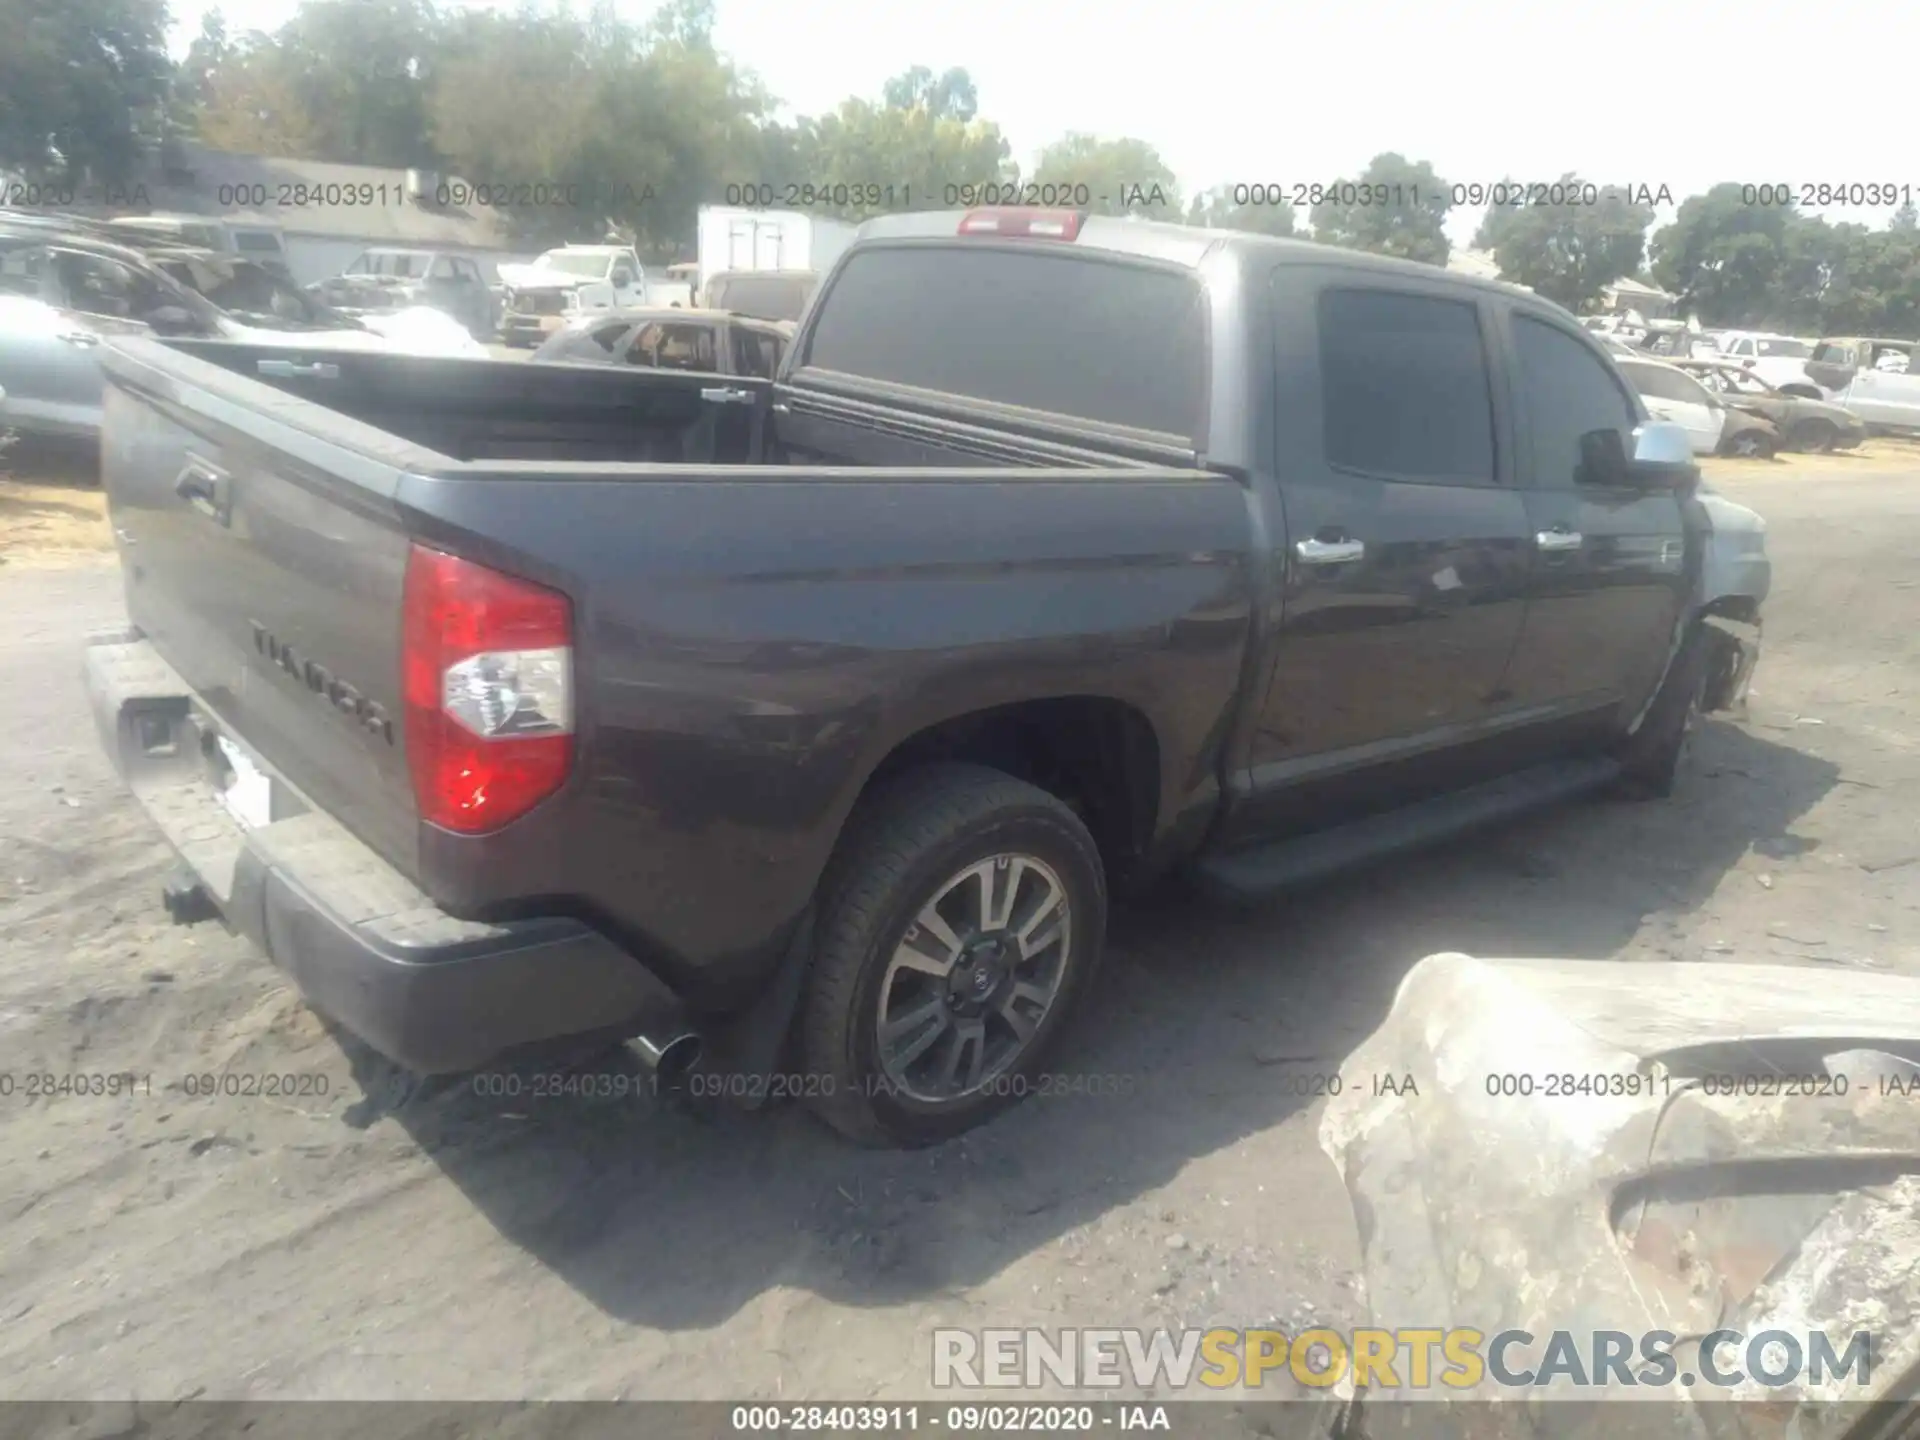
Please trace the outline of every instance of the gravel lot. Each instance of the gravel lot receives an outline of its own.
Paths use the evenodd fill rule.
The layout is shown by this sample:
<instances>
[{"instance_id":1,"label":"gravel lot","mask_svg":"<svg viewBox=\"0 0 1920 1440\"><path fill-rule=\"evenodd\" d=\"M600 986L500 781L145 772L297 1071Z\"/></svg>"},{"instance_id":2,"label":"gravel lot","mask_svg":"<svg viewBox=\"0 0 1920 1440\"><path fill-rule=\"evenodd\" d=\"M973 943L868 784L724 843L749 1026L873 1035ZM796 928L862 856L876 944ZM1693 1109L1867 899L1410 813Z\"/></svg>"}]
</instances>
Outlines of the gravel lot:
<instances>
[{"instance_id":1,"label":"gravel lot","mask_svg":"<svg viewBox=\"0 0 1920 1440\"><path fill-rule=\"evenodd\" d=\"M1064 1063L1133 1091L1032 1101L964 1141L910 1155L851 1150L794 1107L753 1116L657 1103L487 1100L465 1080L418 1083L327 1028L247 945L214 927L170 928L157 901L169 857L98 754L77 676L81 636L118 618L118 579L92 492L0 482L0 691L11 698L0 807L0 1071L16 1078L0 1113L0 1397L907 1398L927 1393L934 1325L1358 1322L1353 1227L1341 1185L1316 1147L1305 1077L1332 1070L1376 1020L1408 965L1430 951L1819 964L1842 986L1859 966L1920 971L1920 450L1881 444L1870 455L1721 468L1715 483L1769 517L1777 580L1750 717L1708 726L1680 795L1666 804L1590 803L1248 916L1171 902L1117 920L1114 964ZM135 1095L23 1097L27 1073L134 1072L151 1080ZM307 1096L191 1098L187 1076L312 1076Z\"/></svg>"}]
</instances>

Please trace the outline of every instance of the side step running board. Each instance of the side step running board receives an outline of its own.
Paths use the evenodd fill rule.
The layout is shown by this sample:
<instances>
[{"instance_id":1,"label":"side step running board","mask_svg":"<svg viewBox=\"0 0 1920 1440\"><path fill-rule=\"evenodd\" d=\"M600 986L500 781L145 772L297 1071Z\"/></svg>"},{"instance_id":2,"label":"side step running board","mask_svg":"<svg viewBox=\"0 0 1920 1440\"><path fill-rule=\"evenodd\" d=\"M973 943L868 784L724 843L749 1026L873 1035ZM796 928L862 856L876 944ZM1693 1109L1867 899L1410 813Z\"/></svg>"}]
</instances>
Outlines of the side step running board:
<instances>
[{"instance_id":1,"label":"side step running board","mask_svg":"<svg viewBox=\"0 0 1920 1440\"><path fill-rule=\"evenodd\" d=\"M1329 829L1258 846L1219 853L1197 862L1194 873L1203 890L1225 899L1253 900L1365 863L1414 850L1602 788L1620 775L1621 767L1614 759L1597 757L1541 765L1395 811L1383 813Z\"/></svg>"}]
</instances>

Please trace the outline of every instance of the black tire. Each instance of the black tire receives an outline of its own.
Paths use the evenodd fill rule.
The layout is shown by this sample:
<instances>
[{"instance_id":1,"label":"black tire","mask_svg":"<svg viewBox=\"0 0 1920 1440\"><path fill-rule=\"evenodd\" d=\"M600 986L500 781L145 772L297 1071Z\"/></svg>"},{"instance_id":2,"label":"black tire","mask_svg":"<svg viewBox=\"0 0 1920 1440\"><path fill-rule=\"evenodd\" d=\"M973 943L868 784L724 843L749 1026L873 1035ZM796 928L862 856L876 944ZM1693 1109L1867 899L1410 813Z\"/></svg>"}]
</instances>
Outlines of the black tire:
<instances>
[{"instance_id":1,"label":"black tire","mask_svg":"<svg viewBox=\"0 0 1920 1440\"><path fill-rule=\"evenodd\" d=\"M1672 794L1702 708L1702 702L1714 657L1718 633L1696 621L1687 635L1639 729L1627 739L1620 752L1623 768L1619 783L1622 791L1633 798L1665 798Z\"/></svg>"},{"instance_id":2,"label":"black tire","mask_svg":"<svg viewBox=\"0 0 1920 1440\"><path fill-rule=\"evenodd\" d=\"M1737 458L1769 460L1773 457L1775 448L1770 438L1758 430L1744 430L1732 436L1719 447L1722 455Z\"/></svg>"},{"instance_id":3,"label":"black tire","mask_svg":"<svg viewBox=\"0 0 1920 1440\"><path fill-rule=\"evenodd\" d=\"M1828 421L1816 418L1802 422L1790 433L1794 449L1807 453L1824 454L1832 451L1839 437L1838 428Z\"/></svg>"},{"instance_id":4,"label":"black tire","mask_svg":"<svg viewBox=\"0 0 1920 1440\"><path fill-rule=\"evenodd\" d=\"M936 1143L976 1126L1024 1095L1097 971L1103 949L1107 902L1104 874L1097 847L1081 820L1057 798L1003 772L976 765L941 763L909 772L868 799L857 809L824 880L817 946L800 1015L799 1049L809 1103L834 1129L863 1144L913 1146ZM1011 1062L970 1093L932 1099L917 1096L889 1074L878 1051L882 992L892 958L918 916L968 867L1008 853L1039 860L1060 883L1069 922L1051 999L1021 1047L1008 1026L1005 1043L1016 1045ZM951 978L924 982L945 994ZM1005 970L1010 984L1022 961Z\"/></svg>"}]
</instances>

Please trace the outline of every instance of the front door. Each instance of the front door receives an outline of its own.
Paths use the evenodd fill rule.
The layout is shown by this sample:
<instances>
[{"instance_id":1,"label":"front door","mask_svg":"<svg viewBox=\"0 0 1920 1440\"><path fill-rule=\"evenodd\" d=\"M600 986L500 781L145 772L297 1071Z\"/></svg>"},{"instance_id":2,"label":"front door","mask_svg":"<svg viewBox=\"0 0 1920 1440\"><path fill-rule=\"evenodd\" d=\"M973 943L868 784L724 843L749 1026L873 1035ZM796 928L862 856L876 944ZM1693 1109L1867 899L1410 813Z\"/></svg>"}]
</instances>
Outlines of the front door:
<instances>
[{"instance_id":1,"label":"front door","mask_svg":"<svg viewBox=\"0 0 1920 1440\"><path fill-rule=\"evenodd\" d=\"M1275 472L1285 521L1286 548L1275 560L1283 585L1283 611L1271 673L1249 757L1249 799L1235 825L1251 834L1311 829L1471 779L1454 764L1459 746L1484 737L1505 704L1498 687L1522 622L1529 551L1526 509L1510 482L1504 391L1495 386L1488 315L1480 301L1418 278L1316 264L1283 267L1273 276Z\"/></svg>"},{"instance_id":2,"label":"front door","mask_svg":"<svg viewBox=\"0 0 1920 1440\"><path fill-rule=\"evenodd\" d=\"M1615 430L1629 455L1639 418L1631 398L1595 347L1575 328L1532 314L1511 314L1508 335L1515 377L1523 489L1534 547L1526 621L1503 686L1518 703L1560 717L1577 731L1582 720L1604 731L1631 721L1662 678L1690 592L1690 560L1679 495L1597 484L1583 461L1583 437L1600 430Z\"/></svg>"}]
</instances>

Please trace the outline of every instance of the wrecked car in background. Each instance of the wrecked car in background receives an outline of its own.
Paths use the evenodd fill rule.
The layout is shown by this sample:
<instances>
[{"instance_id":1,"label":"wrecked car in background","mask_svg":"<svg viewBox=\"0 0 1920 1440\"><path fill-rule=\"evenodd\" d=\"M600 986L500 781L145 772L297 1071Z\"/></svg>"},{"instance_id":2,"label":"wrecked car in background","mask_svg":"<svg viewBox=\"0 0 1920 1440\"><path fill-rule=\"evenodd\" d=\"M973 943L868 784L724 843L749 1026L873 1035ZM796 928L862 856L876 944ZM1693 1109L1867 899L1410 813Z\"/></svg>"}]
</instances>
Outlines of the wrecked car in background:
<instances>
[{"instance_id":1,"label":"wrecked car in background","mask_svg":"<svg viewBox=\"0 0 1920 1440\"><path fill-rule=\"evenodd\" d=\"M240 341L263 345L334 350L392 350L436 356L484 356L486 351L438 312L412 310L365 322L337 314L297 293L265 267L216 252L159 246L144 250L99 239L94 231L0 220L0 386L8 392L0 420L24 433L91 441L101 432L104 386L99 357L104 339L143 335ZM201 292L205 287L242 308L232 314Z\"/></svg>"},{"instance_id":2,"label":"wrecked car in background","mask_svg":"<svg viewBox=\"0 0 1920 1440\"><path fill-rule=\"evenodd\" d=\"M320 301L335 309L358 315L386 313L422 307L438 310L455 318L475 340L491 339L496 327L493 295L476 262L459 253L413 248L370 248L354 259L341 274L308 287Z\"/></svg>"},{"instance_id":3,"label":"wrecked car in background","mask_svg":"<svg viewBox=\"0 0 1920 1440\"><path fill-rule=\"evenodd\" d=\"M1786 448L1815 454L1857 447L1867 439L1868 429L1863 420L1844 406L1782 390L1742 363L1724 360L1686 360L1674 362L1733 409L1765 417L1783 437Z\"/></svg>"},{"instance_id":4,"label":"wrecked car in background","mask_svg":"<svg viewBox=\"0 0 1920 1440\"><path fill-rule=\"evenodd\" d=\"M505 287L499 330L502 341L510 346L540 342L580 315L636 307L649 303L648 285L637 253L625 245L568 245L545 252L529 265L503 264L498 268Z\"/></svg>"},{"instance_id":5,"label":"wrecked car in background","mask_svg":"<svg viewBox=\"0 0 1920 1440\"><path fill-rule=\"evenodd\" d=\"M1679 425L1687 432L1694 453L1730 455L1748 458L1769 458L1782 446L1782 435L1766 417L1733 406L1674 363L1639 357L1615 356L1619 370L1645 402L1651 414Z\"/></svg>"},{"instance_id":6,"label":"wrecked car in background","mask_svg":"<svg viewBox=\"0 0 1920 1440\"><path fill-rule=\"evenodd\" d=\"M1768 1435L1817 1440L1893 1434L1898 1417L1868 1407L1914 1394L1920 1351L1920 978L1799 966L1480 959L1448 952L1423 959L1403 979L1388 1017L1342 1066L1350 1075L1395 1077L1392 1086L1351 1082L1327 1104L1319 1139L1346 1182L1360 1230L1371 1319L1379 1328L1518 1332L1475 1384L1426 1392L1479 1404L1457 1433L1515 1435L1639 1433L1642 1419L1669 1435ZM1644 1350L1614 1366L1593 1364L1603 1340L1666 1335L1667 1357L1655 1364ZM1371 1404L1417 1392L1361 1392L1345 1434L1384 1435L1395 1427L1367 1424ZM1391 1406L1383 1415L1429 1434L1442 1412L1433 1403ZM1843 1355L1869 1335L1868 1365L1840 1362L1815 1380L1809 1354ZM1565 1408L1565 1400L1664 1401L1665 1410ZM1768 1334L1798 1337L1799 1359L1760 1346ZM1555 1345L1573 1356L1571 1365L1546 1361ZM1725 1402L1767 1401L1732 1414Z\"/></svg>"},{"instance_id":7,"label":"wrecked car in background","mask_svg":"<svg viewBox=\"0 0 1920 1440\"><path fill-rule=\"evenodd\" d=\"M1884 430L1910 433L1920 430L1920 365L1914 365L1914 352L1920 348L1914 341L1863 337L1823 338L1806 364L1807 375L1820 386L1825 397L1846 407L1870 425Z\"/></svg>"},{"instance_id":8,"label":"wrecked car in background","mask_svg":"<svg viewBox=\"0 0 1920 1440\"><path fill-rule=\"evenodd\" d=\"M771 381L795 332L793 325L762 321L723 312L652 306L646 309L580 316L546 341L531 357L533 361L623 365L745 376Z\"/></svg>"}]
</instances>

